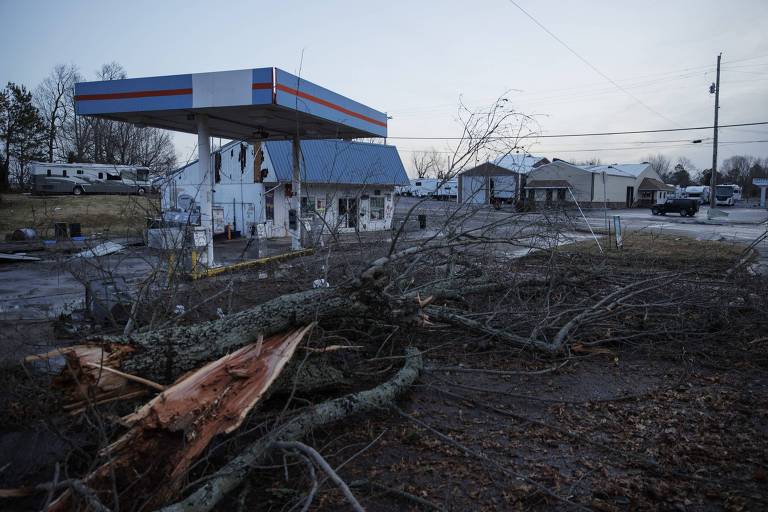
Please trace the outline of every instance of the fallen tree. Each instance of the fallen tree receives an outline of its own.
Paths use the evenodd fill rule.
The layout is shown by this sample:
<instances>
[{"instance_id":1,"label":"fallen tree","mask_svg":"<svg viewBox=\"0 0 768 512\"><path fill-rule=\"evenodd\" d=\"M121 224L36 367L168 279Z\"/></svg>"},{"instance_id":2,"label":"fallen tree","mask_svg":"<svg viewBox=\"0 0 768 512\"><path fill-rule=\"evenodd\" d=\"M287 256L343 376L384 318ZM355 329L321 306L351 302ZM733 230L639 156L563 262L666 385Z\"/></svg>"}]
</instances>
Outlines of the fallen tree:
<instances>
[{"instance_id":1,"label":"fallen tree","mask_svg":"<svg viewBox=\"0 0 768 512\"><path fill-rule=\"evenodd\" d=\"M106 461L83 479L84 484L96 491L111 492L114 485L119 490L129 485L133 490L131 499L125 498L123 505L140 504L139 498L146 500L144 506L159 506L178 492L191 465L207 447L215 436L230 433L238 429L258 401L264 396L293 356L300 342L314 325L309 326L248 345L192 372L161 393L134 413L121 419L121 423L129 428L121 437L100 451ZM71 507L71 494L67 491L51 504L50 511L65 511Z\"/></svg>"},{"instance_id":2,"label":"fallen tree","mask_svg":"<svg viewBox=\"0 0 768 512\"><path fill-rule=\"evenodd\" d=\"M351 314L362 309L358 303L347 295L338 293L336 289L320 288L282 296L225 318L188 326L182 326L136 334L129 336L103 337L92 340L127 346L133 349L120 359L119 366L123 371L161 382L172 382L180 375L202 364L255 341L259 335L267 337L287 330L292 327L308 324L316 320L343 314Z\"/></svg>"},{"instance_id":3,"label":"fallen tree","mask_svg":"<svg viewBox=\"0 0 768 512\"><path fill-rule=\"evenodd\" d=\"M391 407L398 396L402 395L417 379L423 367L423 359L421 353L415 348L407 348L406 353L405 364L393 378L373 389L345 396L313 406L287 423L275 429L268 435L247 447L241 454L216 472L202 487L182 501L163 508L163 512L199 512L210 511L227 494L239 486L252 467L265 459L276 444L301 439L315 429L349 416Z\"/></svg>"}]
</instances>

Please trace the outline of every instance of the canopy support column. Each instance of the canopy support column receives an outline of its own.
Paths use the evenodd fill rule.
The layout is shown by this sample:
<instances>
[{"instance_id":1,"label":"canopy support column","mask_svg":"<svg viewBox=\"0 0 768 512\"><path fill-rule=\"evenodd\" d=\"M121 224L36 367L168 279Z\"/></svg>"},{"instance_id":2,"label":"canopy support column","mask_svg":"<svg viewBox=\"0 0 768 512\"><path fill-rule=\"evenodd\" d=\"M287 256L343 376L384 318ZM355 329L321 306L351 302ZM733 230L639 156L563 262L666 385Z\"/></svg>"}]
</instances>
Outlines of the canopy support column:
<instances>
[{"instance_id":1,"label":"canopy support column","mask_svg":"<svg viewBox=\"0 0 768 512\"><path fill-rule=\"evenodd\" d=\"M201 226L206 227L206 238L207 242L206 253L206 264L209 268L214 266L213 229L213 178L210 161L211 160L210 135L208 123L208 117L204 114L196 114L195 118L197 126L198 142L198 160L200 167L200 171L201 181L199 189L197 201L200 206L200 218Z\"/></svg>"},{"instance_id":2,"label":"canopy support column","mask_svg":"<svg viewBox=\"0 0 768 512\"><path fill-rule=\"evenodd\" d=\"M302 249L301 238L300 213L301 183L300 178L300 140L298 135L295 135L292 140L292 184L291 188L292 192L289 215L289 228L291 236L291 246L292 250L298 250Z\"/></svg>"}]
</instances>

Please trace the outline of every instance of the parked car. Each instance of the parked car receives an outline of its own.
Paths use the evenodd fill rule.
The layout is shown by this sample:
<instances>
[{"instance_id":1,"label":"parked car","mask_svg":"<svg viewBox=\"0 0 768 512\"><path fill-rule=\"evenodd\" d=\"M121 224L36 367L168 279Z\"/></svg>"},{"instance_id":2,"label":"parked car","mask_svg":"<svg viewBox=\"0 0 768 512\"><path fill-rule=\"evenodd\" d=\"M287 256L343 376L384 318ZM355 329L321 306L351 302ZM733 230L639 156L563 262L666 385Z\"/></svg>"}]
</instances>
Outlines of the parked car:
<instances>
[{"instance_id":1,"label":"parked car","mask_svg":"<svg viewBox=\"0 0 768 512\"><path fill-rule=\"evenodd\" d=\"M691 199L676 198L672 199L667 199L666 203L657 204L651 207L651 211L653 215L664 215L668 213L678 213L682 216L694 216L699 210L699 201L696 199Z\"/></svg>"}]
</instances>

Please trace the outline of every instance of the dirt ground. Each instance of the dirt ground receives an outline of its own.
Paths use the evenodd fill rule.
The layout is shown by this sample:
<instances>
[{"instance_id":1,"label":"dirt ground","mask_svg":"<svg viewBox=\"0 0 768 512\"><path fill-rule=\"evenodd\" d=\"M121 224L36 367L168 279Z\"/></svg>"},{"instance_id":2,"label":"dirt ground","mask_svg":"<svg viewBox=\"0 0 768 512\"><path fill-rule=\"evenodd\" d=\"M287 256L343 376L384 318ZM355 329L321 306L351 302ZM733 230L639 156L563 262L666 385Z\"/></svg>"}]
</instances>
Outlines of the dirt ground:
<instances>
[{"instance_id":1,"label":"dirt ground","mask_svg":"<svg viewBox=\"0 0 768 512\"><path fill-rule=\"evenodd\" d=\"M0 234L4 235L16 229L28 227L36 229L40 237L49 238L53 236L53 226L54 222L80 223L84 235L100 234L123 237L140 235L142 230L146 228L146 218L155 216L159 210L159 198L149 196L86 195L80 196L34 196L30 194L1 194L0 199Z\"/></svg>"},{"instance_id":2,"label":"dirt ground","mask_svg":"<svg viewBox=\"0 0 768 512\"><path fill-rule=\"evenodd\" d=\"M607 353L576 355L556 371L541 375L496 375L438 370L440 364L455 364L455 358L430 358L428 365L433 367L401 404L403 411L466 447L470 454L397 413L364 418L318 433L311 441L336 468L361 450L366 450L343 467L346 481L366 480L375 484L362 498L369 510L415 510L426 508L377 486L406 491L447 510L566 510L572 508L539 492L534 482L592 510L762 510L767 505L766 456L768 429L768 389L765 374L765 358L760 363L733 360L734 368L713 368L704 355L676 346L665 350L614 349ZM256 500L272 504L266 510L282 510L287 496L301 497L307 484L297 467L287 483L279 471L264 469L251 480L264 488ZM519 365L515 354L500 350L495 353L468 353L462 359L467 367L507 371L530 371L561 365L563 361ZM328 487L321 495L319 510L338 510L344 504L337 490Z\"/></svg>"},{"instance_id":3,"label":"dirt ground","mask_svg":"<svg viewBox=\"0 0 768 512\"><path fill-rule=\"evenodd\" d=\"M768 508L768 319L747 308L732 315L732 333L715 312L701 310L700 333L680 341L674 335L674 311L670 315L670 338L659 337L657 326L647 325L649 337L637 336L625 341L591 346L589 336L575 339L565 356L547 357L440 324L401 332L386 340L375 328L344 318L322 324L313 337L366 344L363 353L335 355L335 365L344 372L344 381L330 388L293 395L294 409L378 385L401 366L403 346L417 345L425 355L425 372L394 409L347 420L316 431L303 441L317 449L350 485L366 510L654 510L764 510ZM54 461L67 460L67 469L76 475L94 464L94 450L121 430L118 424L93 423L131 411L134 403L113 404L97 414L74 419L58 412L55 399L42 392L33 412L11 399L0 432L0 488L50 480ZM172 298L190 308L219 293L177 322L194 323L248 307L284 293L307 289L329 262L318 254L256 270L197 282ZM624 251L611 250L594 273L661 272L697 267L697 279L717 279L742 254L739 246L669 237L628 236ZM217 509L297 510L311 485L304 465L295 459L278 456L250 474L246 493L232 493ZM190 484L230 458L272 426L272 417L286 404L286 396L278 393L262 405L239 434L217 440L189 476ZM336 253L327 278L334 285L341 284L359 262L372 259L386 248L376 244L352 246ZM555 265L580 269L594 268L596 245L589 241L561 248ZM326 481L321 484L311 510L346 510L348 506L335 486ZM504 295L491 295L475 298L478 311L498 304L501 315L517 314L503 309ZM521 259L516 270L528 272L548 261L550 255L542 253ZM143 314L162 312L154 321L171 320L173 304L161 298ZM45 496L5 503L9 510L38 510ZM638 329L636 318L626 317L627 329Z\"/></svg>"}]
</instances>

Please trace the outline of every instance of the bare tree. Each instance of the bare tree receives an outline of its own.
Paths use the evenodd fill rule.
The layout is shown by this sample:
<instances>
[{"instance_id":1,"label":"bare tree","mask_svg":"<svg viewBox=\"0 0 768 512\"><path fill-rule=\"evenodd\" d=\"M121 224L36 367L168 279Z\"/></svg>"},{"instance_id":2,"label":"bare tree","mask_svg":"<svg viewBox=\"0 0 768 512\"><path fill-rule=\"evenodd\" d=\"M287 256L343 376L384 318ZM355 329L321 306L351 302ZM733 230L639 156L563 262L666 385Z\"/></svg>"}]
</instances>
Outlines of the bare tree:
<instances>
[{"instance_id":1,"label":"bare tree","mask_svg":"<svg viewBox=\"0 0 768 512\"><path fill-rule=\"evenodd\" d=\"M669 158L662 154L658 153L654 155L650 155L645 159L651 166L653 170L657 172L664 182L669 181L669 175L671 167L671 162Z\"/></svg>"},{"instance_id":2,"label":"bare tree","mask_svg":"<svg viewBox=\"0 0 768 512\"><path fill-rule=\"evenodd\" d=\"M754 157L747 155L735 155L725 160L721 163L722 171L728 176L728 181L743 186L746 184L748 180L751 168L755 161Z\"/></svg>"},{"instance_id":3,"label":"bare tree","mask_svg":"<svg viewBox=\"0 0 768 512\"><path fill-rule=\"evenodd\" d=\"M587 159L575 162L574 165L594 166L598 166L601 165L601 159L598 157L592 157Z\"/></svg>"},{"instance_id":4,"label":"bare tree","mask_svg":"<svg viewBox=\"0 0 768 512\"><path fill-rule=\"evenodd\" d=\"M89 385L89 393L68 408L95 416L100 408L116 400L123 402L161 390L161 394L120 421L129 429L123 434L104 433L104 456L78 480L89 494L112 499L119 509L153 509L189 496L164 510L208 511L238 487L248 493L247 476L254 467L267 465L270 453L282 450L304 462L310 478L307 497L293 504L307 510L323 482L318 482L318 469L336 484L353 507L358 503L340 471L343 465L329 464L318 451L300 442L317 429L356 414L385 410L416 381L424 367L424 358L436 356L429 366L428 378L448 383L447 393L473 389L450 376L435 377L442 372L489 372L504 375L530 372L465 367L461 356L494 345L506 354L505 362L529 352L559 356L567 363L572 352L597 351L597 345L641 342L658 343L723 335L691 329L706 316L735 304L725 282L715 292L709 280L689 279L689 273L648 265L659 257L652 249L635 274L624 256L557 249L573 227L564 212L531 215L503 210L488 218L485 205L451 205L438 215L441 224L433 235L409 238L404 229L413 207L388 243L359 241L360 259L353 262L350 244L335 254L319 252L297 261L284 279L297 279L290 290L275 288L256 303L246 299L241 310L200 324L182 325L172 318L155 322L159 293L146 293L153 318L143 326L139 315L131 336L94 336L87 347L66 347L67 370ZM530 132L530 118L496 104L498 108L466 113L464 138L456 143L445 179L489 154L513 151ZM432 428L432 433L497 471L524 481L541 493L572 508L586 509L585 496L540 483L538 474L519 476L492 453L478 453ZM313 390L324 389L324 398L335 388L309 378L313 374L335 377L334 352L347 373L365 375L364 389L316 403L303 397ZM319 270L332 266L334 286L309 287ZM221 457L230 459L222 465L204 455L214 437L221 439ZM71 489L52 503L50 510L68 510L77 497ZM98 388L104 372L127 380L118 387ZM189 294L216 302L211 284ZM540 255L521 262L514 252L537 250ZM272 408L254 408L256 402L269 396ZM287 480L298 464L283 465ZM318 364L321 370L304 371L304 364ZM93 347L99 341L106 342L104 354ZM481 394L510 392L476 388ZM667 314L671 306L679 309L676 318ZM561 429L567 437L582 435ZM744 301L733 307L754 307ZM425 429L429 418L418 420ZM525 420L525 425L547 426ZM158 463L147 466L148 456ZM295 277L305 270L305 280Z\"/></svg>"},{"instance_id":5,"label":"bare tree","mask_svg":"<svg viewBox=\"0 0 768 512\"><path fill-rule=\"evenodd\" d=\"M693 173L698 172L692 161L686 157L679 157L672 173L667 175L667 180L673 184L683 187L688 187L691 183Z\"/></svg>"},{"instance_id":6,"label":"bare tree","mask_svg":"<svg viewBox=\"0 0 768 512\"><path fill-rule=\"evenodd\" d=\"M60 141L61 143L60 133L67 123L74 117L74 113L72 97L75 83L80 78L77 66L60 64L55 66L51 72L37 88L34 94L35 103L46 125L47 161L53 162L57 153L61 154Z\"/></svg>"},{"instance_id":7,"label":"bare tree","mask_svg":"<svg viewBox=\"0 0 768 512\"><path fill-rule=\"evenodd\" d=\"M41 96L40 103L46 106L46 118L49 122L49 135L55 135L56 151L50 150L49 157L74 162L87 162L146 166L159 176L175 168L176 159L172 136L169 131L74 115L74 97L72 87L62 87L65 82L73 84L82 79L74 66L70 67L57 66L50 77L37 89ZM111 62L102 66L96 73L98 80L113 80L127 78L127 72L119 63ZM53 138L49 136L49 147L53 148Z\"/></svg>"},{"instance_id":8,"label":"bare tree","mask_svg":"<svg viewBox=\"0 0 768 512\"><path fill-rule=\"evenodd\" d=\"M412 167L416 172L416 178L428 178L432 177L441 179L446 166L446 160L442 154L433 148L431 151L422 151L414 153L411 161Z\"/></svg>"}]
</instances>

